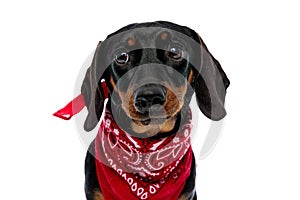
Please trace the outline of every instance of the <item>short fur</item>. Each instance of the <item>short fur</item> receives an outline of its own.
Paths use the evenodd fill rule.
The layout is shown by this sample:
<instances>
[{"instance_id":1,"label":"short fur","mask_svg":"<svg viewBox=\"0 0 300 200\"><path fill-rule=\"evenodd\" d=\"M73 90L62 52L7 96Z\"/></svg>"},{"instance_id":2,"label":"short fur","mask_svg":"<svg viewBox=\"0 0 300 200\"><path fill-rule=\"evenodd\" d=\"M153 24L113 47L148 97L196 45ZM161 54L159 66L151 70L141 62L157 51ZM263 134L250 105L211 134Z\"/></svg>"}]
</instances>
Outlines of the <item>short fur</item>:
<instances>
[{"instance_id":1,"label":"short fur","mask_svg":"<svg viewBox=\"0 0 300 200\"><path fill-rule=\"evenodd\" d=\"M136 112L132 104L133 96L128 94L132 94L134 89L130 86L122 88L116 85L122 76L122 73L115 70L114 62L110 64L105 68L105 59L107 59L107 55L113 46L120 41L114 41L109 43L99 42L91 65L87 72L83 82L81 91L88 109L88 115L85 122L84 127L86 131L92 130L98 123L102 113L104 105L104 95L100 80L104 78L110 93L114 92L118 94L115 100L110 95L107 105L108 110L113 105L119 109L119 115L124 119L119 126L133 135L146 134L150 137L165 137L176 133L180 125L179 121L185 118L192 94L195 92L198 106L205 116L213 120L221 120L226 114L224 105L226 90L229 85L229 80L221 67L220 63L213 57L200 37L195 31L187 27L163 21L149 23L133 24L127 26L108 36L110 38L115 35L129 30L129 33L123 37L128 38L126 46L131 47L143 42L143 38L130 35L130 30L142 27L161 27L177 31L186 35L199 44L202 48L197 52L190 52L191 56L197 56L199 61L196 66L193 65L186 60L180 62L176 62L165 59L163 50L149 50L143 49L130 52L131 62L125 67L128 69L147 63L156 63L176 67L177 71L187 80L173 85L172 78L170 82L175 91L167 91L167 99L164 107L170 116L167 125L160 127L161 131L154 135L150 134L152 129L147 128L143 129L139 121L133 124L132 118L143 120L143 116ZM85 188L86 196L88 200L102 199L101 190L97 178L95 166L94 149L94 142L92 142L87 153L85 164ZM196 199L195 184L196 168L194 156L190 175L183 190L179 199ZM157 34L162 42L166 41L171 37L170 33L162 32ZM140 82L135 76L131 82L131 86ZM187 84L191 85L193 90L188 89ZM99 78L99 74L104 74L100 77ZM181 94L182 98L178 98Z\"/></svg>"}]
</instances>

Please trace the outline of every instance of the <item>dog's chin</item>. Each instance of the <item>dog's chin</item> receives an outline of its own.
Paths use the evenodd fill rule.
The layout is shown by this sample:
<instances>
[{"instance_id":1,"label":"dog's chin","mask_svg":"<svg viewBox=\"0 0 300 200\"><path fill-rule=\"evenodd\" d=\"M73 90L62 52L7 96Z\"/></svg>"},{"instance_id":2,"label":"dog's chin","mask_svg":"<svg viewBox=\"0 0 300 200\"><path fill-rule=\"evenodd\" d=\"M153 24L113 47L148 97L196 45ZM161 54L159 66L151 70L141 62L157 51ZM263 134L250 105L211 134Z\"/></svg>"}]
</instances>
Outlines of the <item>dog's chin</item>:
<instances>
[{"instance_id":1,"label":"dog's chin","mask_svg":"<svg viewBox=\"0 0 300 200\"><path fill-rule=\"evenodd\" d=\"M160 133L168 132L172 130L174 128L175 122L175 117L170 117L172 116L168 117L156 118L151 118L143 120L140 120L132 119L131 127L134 132L134 136L141 137L141 138L152 137Z\"/></svg>"},{"instance_id":2,"label":"dog's chin","mask_svg":"<svg viewBox=\"0 0 300 200\"><path fill-rule=\"evenodd\" d=\"M169 116L165 117L156 117L144 119L142 120L132 119L132 121L138 125L143 126L154 125L158 125L163 124L171 117Z\"/></svg>"}]
</instances>

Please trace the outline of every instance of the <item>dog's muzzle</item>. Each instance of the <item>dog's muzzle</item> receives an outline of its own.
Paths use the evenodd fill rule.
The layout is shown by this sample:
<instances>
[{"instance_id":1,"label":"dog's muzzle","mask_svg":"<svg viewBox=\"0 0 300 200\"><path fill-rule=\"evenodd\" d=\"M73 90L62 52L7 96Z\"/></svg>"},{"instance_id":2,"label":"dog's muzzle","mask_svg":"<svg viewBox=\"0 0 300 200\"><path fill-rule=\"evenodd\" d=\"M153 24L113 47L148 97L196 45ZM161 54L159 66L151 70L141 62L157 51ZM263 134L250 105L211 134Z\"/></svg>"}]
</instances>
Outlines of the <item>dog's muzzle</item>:
<instances>
[{"instance_id":1,"label":"dog's muzzle","mask_svg":"<svg viewBox=\"0 0 300 200\"><path fill-rule=\"evenodd\" d=\"M161 106L165 103L166 99L166 91L165 87L159 84L146 84L134 90L134 106L137 111L143 114L147 114L149 111L151 107L151 109L155 108L154 104L155 105L157 105Z\"/></svg>"}]
</instances>

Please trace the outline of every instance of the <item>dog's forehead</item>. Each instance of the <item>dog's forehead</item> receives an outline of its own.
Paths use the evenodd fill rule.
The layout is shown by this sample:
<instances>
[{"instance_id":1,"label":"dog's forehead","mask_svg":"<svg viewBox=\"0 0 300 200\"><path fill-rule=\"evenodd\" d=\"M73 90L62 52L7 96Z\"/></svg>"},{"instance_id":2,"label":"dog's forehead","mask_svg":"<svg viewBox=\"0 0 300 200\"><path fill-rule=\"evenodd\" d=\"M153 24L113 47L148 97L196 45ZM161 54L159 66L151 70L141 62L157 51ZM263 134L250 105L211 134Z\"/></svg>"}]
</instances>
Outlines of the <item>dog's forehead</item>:
<instances>
[{"instance_id":1,"label":"dog's forehead","mask_svg":"<svg viewBox=\"0 0 300 200\"><path fill-rule=\"evenodd\" d=\"M145 46L154 45L155 40L160 33L164 31L160 28L139 28L137 29L132 29L123 33L123 34L121 33L119 37L120 41L126 41L129 46L133 46L135 44L136 46L137 42L139 45Z\"/></svg>"},{"instance_id":2,"label":"dog's forehead","mask_svg":"<svg viewBox=\"0 0 300 200\"><path fill-rule=\"evenodd\" d=\"M177 30L172 29L164 27L158 27L145 27L129 28L128 30L124 29L122 29L114 33L109 35L106 40L110 41L110 43L113 43L128 42L128 44L133 45L139 42L141 43L138 45L142 45L146 47L155 47L155 44L160 41L173 40L175 39L180 40L186 43L190 42L189 41L194 39L192 34L190 33L193 31L186 29L188 28L177 28Z\"/></svg>"}]
</instances>

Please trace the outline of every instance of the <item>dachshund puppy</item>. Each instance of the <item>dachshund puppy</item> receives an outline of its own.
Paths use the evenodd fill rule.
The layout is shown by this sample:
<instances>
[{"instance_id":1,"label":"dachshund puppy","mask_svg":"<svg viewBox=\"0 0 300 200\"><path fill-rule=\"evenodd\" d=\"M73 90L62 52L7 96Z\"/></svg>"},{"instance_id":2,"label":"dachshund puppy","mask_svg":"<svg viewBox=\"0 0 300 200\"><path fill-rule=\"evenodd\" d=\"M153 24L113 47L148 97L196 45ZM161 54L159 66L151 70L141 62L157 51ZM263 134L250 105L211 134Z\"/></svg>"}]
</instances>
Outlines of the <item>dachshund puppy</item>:
<instances>
[{"instance_id":1,"label":"dachshund puppy","mask_svg":"<svg viewBox=\"0 0 300 200\"><path fill-rule=\"evenodd\" d=\"M88 200L137 199L196 199L195 185L196 167L190 141L191 119L191 112L189 108L191 97L195 93L198 106L204 115L213 120L219 120L225 117L226 113L224 105L226 90L229 85L229 81L220 64L210 53L199 35L193 30L187 27L164 21L157 22L133 24L127 26L109 35L103 42L99 42L92 62L86 73L82 86L81 91L88 113L84 125L84 130L89 131L95 128L103 112L104 117L100 124L100 129L94 141L90 144L85 163L85 192ZM108 100L105 107L104 101L106 97Z\"/></svg>"}]
</instances>

